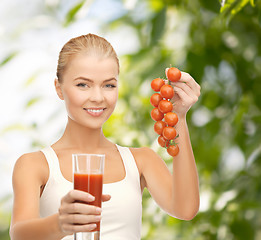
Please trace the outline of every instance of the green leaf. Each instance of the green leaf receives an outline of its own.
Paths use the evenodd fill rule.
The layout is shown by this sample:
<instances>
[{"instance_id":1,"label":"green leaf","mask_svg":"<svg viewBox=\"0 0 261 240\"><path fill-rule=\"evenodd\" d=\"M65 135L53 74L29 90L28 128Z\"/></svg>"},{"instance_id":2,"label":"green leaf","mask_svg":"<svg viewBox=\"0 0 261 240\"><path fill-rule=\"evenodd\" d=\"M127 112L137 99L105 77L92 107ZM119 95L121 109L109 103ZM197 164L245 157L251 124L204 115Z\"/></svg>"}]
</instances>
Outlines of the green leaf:
<instances>
[{"instance_id":1,"label":"green leaf","mask_svg":"<svg viewBox=\"0 0 261 240\"><path fill-rule=\"evenodd\" d=\"M37 74L33 74L32 76L28 78L24 85L26 86L24 87L27 87L33 83L36 79Z\"/></svg>"},{"instance_id":2,"label":"green leaf","mask_svg":"<svg viewBox=\"0 0 261 240\"><path fill-rule=\"evenodd\" d=\"M6 64L11 60L17 55L17 52L13 52L11 53L3 59L0 63L0 67L4 66Z\"/></svg>"},{"instance_id":3,"label":"green leaf","mask_svg":"<svg viewBox=\"0 0 261 240\"><path fill-rule=\"evenodd\" d=\"M249 3L249 0L243 0L239 1L235 8L230 12L234 15L237 13L244 7Z\"/></svg>"},{"instance_id":4,"label":"green leaf","mask_svg":"<svg viewBox=\"0 0 261 240\"><path fill-rule=\"evenodd\" d=\"M252 7L256 7L255 6L254 0L250 0L250 3Z\"/></svg>"},{"instance_id":5,"label":"green leaf","mask_svg":"<svg viewBox=\"0 0 261 240\"><path fill-rule=\"evenodd\" d=\"M42 97L35 97L31 99L27 102L26 107L27 108L31 107L33 105L38 102L41 98Z\"/></svg>"},{"instance_id":6,"label":"green leaf","mask_svg":"<svg viewBox=\"0 0 261 240\"><path fill-rule=\"evenodd\" d=\"M164 6L164 2L160 0L152 0L147 2L150 4L151 9L155 10L156 11L157 11L163 8Z\"/></svg>"},{"instance_id":7,"label":"green leaf","mask_svg":"<svg viewBox=\"0 0 261 240\"><path fill-rule=\"evenodd\" d=\"M84 4L85 2L86 1L81 1L81 2L75 5L67 14L65 18L65 22L64 24L65 28L67 26L74 21L75 21L75 17L76 15Z\"/></svg>"},{"instance_id":8,"label":"green leaf","mask_svg":"<svg viewBox=\"0 0 261 240\"><path fill-rule=\"evenodd\" d=\"M4 128L0 133L0 134L4 134L7 133L11 131L23 131L27 129L27 127L21 124L14 124L10 125Z\"/></svg>"},{"instance_id":9,"label":"green leaf","mask_svg":"<svg viewBox=\"0 0 261 240\"><path fill-rule=\"evenodd\" d=\"M231 15L229 14L235 15L237 13L245 6L250 2L248 1L255 1L253 0L229 0L225 1L225 4L221 7L220 12L226 16Z\"/></svg>"}]
</instances>

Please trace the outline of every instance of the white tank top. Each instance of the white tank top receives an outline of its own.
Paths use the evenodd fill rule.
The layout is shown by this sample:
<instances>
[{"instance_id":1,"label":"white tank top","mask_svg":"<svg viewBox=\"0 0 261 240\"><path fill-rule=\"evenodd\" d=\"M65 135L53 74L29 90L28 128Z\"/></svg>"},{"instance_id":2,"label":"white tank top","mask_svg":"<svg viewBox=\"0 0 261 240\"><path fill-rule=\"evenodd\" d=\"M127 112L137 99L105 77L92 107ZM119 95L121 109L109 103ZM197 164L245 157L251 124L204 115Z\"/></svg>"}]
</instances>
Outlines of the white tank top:
<instances>
[{"instance_id":1,"label":"white tank top","mask_svg":"<svg viewBox=\"0 0 261 240\"><path fill-rule=\"evenodd\" d=\"M142 201L142 195L140 185L140 181L139 172L134 158L129 148L116 145L122 159L125 169L126 174L124 179L120 181L103 185L103 194L111 194L111 200L102 203L101 237L101 240L140 240L141 238ZM41 150L45 156L49 166L49 178L46 184L40 200L40 216L45 217L57 213L60 205L61 198L74 188L72 183L64 178L60 170L59 161L55 152L50 146ZM63 238L63 240L73 240L73 235Z\"/></svg>"}]
</instances>

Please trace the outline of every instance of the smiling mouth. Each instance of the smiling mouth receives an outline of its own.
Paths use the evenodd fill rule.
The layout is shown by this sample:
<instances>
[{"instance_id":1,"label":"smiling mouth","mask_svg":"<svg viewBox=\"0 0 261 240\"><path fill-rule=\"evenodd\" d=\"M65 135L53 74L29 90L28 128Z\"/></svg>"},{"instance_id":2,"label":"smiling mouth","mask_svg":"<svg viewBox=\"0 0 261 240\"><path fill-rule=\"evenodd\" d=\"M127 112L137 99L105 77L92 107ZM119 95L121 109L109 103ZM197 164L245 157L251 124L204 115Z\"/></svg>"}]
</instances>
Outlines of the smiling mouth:
<instances>
[{"instance_id":1,"label":"smiling mouth","mask_svg":"<svg viewBox=\"0 0 261 240\"><path fill-rule=\"evenodd\" d=\"M106 108L84 108L85 112L86 111L93 116L97 116L101 115Z\"/></svg>"},{"instance_id":2,"label":"smiling mouth","mask_svg":"<svg viewBox=\"0 0 261 240\"><path fill-rule=\"evenodd\" d=\"M105 110L105 108L95 109L89 108L85 108L83 109L89 112L98 113L99 113Z\"/></svg>"}]
</instances>

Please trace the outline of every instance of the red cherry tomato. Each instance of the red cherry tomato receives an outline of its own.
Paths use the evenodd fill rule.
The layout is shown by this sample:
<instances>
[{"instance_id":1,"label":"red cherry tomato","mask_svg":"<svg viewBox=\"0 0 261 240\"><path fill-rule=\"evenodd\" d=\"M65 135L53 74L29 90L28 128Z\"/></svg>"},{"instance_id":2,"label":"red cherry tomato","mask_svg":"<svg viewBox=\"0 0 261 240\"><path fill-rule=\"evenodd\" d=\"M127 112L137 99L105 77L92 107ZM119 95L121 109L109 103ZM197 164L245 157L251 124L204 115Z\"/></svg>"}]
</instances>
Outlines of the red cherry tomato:
<instances>
[{"instance_id":1,"label":"red cherry tomato","mask_svg":"<svg viewBox=\"0 0 261 240\"><path fill-rule=\"evenodd\" d=\"M150 102L154 107L158 107L159 102L164 99L163 98L159 93L155 93L151 96L150 101Z\"/></svg>"},{"instance_id":2,"label":"red cherry tomato","mask_svg":"<svg viewBox=\"0 0 261 240\"><path fill-rule=\"evenodd\" d=\"M165 122L169 125L167 126L172 126L176 125L178 121L178 117L176 113L172 112L169 112L165 114L164 118Z\"/></svg>"},{"instance_id":3,"label":"red cherry tomato","mask_svg":"<svg viewBox=\"0 0 261 240\"><path fill-rule=\"evenodd\" d=\"M161 90L159 89L165 84L164 80L160 78L155 78L157 79L152 80L151 84L151 88L155 91L157 92Z\"/></svg>"},{"instance_id":4,"label":"red cherry tomato","mask_svg":"<svg viewBox=\"0 0 261 240\"><path fill-rule=\"evenodd\" d=\"M176 129L173 127L168 126L164 128L162 134L165 139L170 140L174 139L176 136Z\"/></svg>"},{"instance_id":5,"label":"red cherry tomato","mask_svg":"<svg viewBox=\"0 0 261 240\"><path fill-rule=\"evenodd\" d=\"M169 145L169 141L164 138L163 136L159 136L158 138L158 142L161 147L168 147Z\"/></svg>"},{"instance_id":6,"label":"red cherry tomato","mask_svg":"<svg viewBox=\"0 0 261 240\"><path fill-rule=\"evenodd\" d=\"M160 90L160 93L163 98L169 99L173 98L174 94L174 91L172 86L167 84L165 85L163 85Z\"/></svg>"},{"instance_id":7,"label":"red cherry tomato","mask_svg":"<svg viewBox=\"0 0 261 240\"><path fill-rule=\"evenodd\" d=\"M173 108L173 106L171 102L167 100L162 100L159 102L158 109L163 113L171 112Z\"/></svg>"},{"instance_id":8,"label":"red cherry tomato","mask_svg":"<svg viewBox=\"0 0 261 240\"><path fill-rule=\"evenodd\" d=\"M162 135L162 133L163 129L168 125L163 121L157 121L154 125L154 130L157 134Z\"/></svg>"},{"instance_id":9,"label":"red cherry tomato","mask_svg":"<svg viewBox=\"0 0 261 240\"><path fill-rule=\"evenodd\" d=\"M179 153L179 149L178 145L171 145L167 148L167 152L170 153L168 154L174 157L175 156Z\"/></svg>"},{"instance_id":10,"label":"red cherry tomato","mask_svg":"<svg viewBox=\"0 0 261 240\"><path fill-rule=\"evenodd\" d=\"M155 121L159 121L163 119L164 115L158 108L154 108L153 110L152 108L151 114L151 118Z\"/></svg>"},{"instance_id":11,"label":"red cherry tomato","mask_svg":"<svg viewBox=\"0 0 261 240\"><path fill-rule=\"evenodd\" d=\"M172 67L168 69L167 73L167 77L170 81L175 82L179 81L179 80L181 77L181 71L178 69L174 67Z\"/></svg>"}]
</instances>

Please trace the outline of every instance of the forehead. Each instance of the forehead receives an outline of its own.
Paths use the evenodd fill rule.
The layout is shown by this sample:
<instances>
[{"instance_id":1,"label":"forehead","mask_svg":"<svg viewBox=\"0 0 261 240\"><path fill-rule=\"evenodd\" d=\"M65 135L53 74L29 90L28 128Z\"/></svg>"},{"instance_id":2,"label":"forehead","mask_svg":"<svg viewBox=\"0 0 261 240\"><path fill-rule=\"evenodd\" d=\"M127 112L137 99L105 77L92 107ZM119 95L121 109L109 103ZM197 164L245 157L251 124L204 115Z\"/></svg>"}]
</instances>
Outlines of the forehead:
<instances>
[{"instance_id":1,"label":"forehead","mask_svg":"<svg viewBox=\"0 0 261 240\"><path fill-rule=\"evenodd\" d=\"M80 76L85 77L87 77L91 79L106 79L113 78L111 77L117 78L118 74L118 66L114 58L107 58L101 57L94 55L90 55L82 54L80 55L76 55L72 57L68 63L67 68L64 75L64 78L76 78Z\"/></svg>"}]
</instances>

